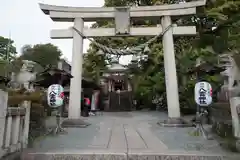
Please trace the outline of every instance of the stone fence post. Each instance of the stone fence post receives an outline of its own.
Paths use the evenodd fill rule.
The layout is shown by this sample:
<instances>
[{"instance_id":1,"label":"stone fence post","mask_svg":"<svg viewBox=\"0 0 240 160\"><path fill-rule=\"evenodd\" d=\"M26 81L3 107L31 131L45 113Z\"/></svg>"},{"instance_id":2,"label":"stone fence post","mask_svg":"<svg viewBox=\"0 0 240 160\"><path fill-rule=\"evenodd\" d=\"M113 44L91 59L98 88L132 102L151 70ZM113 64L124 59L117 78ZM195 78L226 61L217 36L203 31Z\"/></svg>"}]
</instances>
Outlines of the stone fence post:
<instances>
[{"instance_id":1,"label":"stone fence post","mask_svg":"<svg viewBox=\"0 0 240 160\"><path fill-rule=\"evenodd\" d=\"M0 89L0 147L2 148L3 146L4 132L6 120L7 109L8 93Z\"/></svg>"},{"instance_id":2,"label":"stone fence post","mask_svg":"<svg viewBox=\"0 0 240 160\"><path fill-rule=\"evenodd\" d=\"M22 137L23 142L22 145L23 143L23 148L26 148L28 144L29 129L30 121L30 116L31 102L29 101L24 101L22 105L23 105L22 108L23 106L26 110L25 116L24 119L23 134L23 139Z\"/></svg>"},{"instance_id":3,"label":"stone fence post","mask_svg":"<svg viewBox=\"0 0 240 160\"><path fill-rule=\"evenodd\" d=\"M239 140L240 138L240 117L239 119L240 113L240 97L233 97L231 98L230 99L231 111L232 119L233 131L234 137L238 138Z\"/></svg>"}]
</instances>

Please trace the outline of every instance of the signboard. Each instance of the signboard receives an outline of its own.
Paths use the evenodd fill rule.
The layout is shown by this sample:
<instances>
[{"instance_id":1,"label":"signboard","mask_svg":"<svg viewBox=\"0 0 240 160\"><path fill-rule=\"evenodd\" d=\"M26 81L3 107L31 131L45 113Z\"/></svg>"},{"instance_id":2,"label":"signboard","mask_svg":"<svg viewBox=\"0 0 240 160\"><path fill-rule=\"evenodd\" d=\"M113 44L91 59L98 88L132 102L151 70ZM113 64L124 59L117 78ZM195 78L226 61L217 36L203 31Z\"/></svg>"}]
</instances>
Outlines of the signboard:
<instances>
[{"instance_id":1,"label":"signboard","mask_svg":"<svg viewBox=\"0 0 240 160\"><path fill-rule=\"evenodd\" d=\"M212 89L211 85L207 82L201 81L203 82L199 82L195 84L195 102L200 106L207 106L211 104L212 102Z\"/></svg>"},{"instance_id":2,"label":"signboard","mask_svg":"<svg viewBox=\"0 0 240 160\"><path fill-rule=\"evenodd\" d=\"M64 95L64 90L62 86L58 84L54 84L48 87L47 97L48 105L53 108L56 108L62 105L63 105Z\"/></svg>"}]
</instances>

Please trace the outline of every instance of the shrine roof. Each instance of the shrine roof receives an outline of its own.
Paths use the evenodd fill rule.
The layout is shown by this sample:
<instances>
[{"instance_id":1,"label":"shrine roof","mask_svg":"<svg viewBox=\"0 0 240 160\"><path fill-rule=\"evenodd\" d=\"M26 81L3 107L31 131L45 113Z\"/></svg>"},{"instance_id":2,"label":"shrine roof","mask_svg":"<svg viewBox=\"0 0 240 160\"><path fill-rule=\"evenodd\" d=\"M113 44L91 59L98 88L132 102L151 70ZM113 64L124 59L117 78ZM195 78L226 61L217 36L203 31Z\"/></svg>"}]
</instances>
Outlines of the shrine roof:
<instances>
[{"instance_id":1,"label":"shrine roof","mask_svg":"<svg viewBox=\"0 0 240 160\"><path fill-rule=\"evenodd\" d=\"M205 62L203 63L201 63L201 64L190 69L188 69L187 73L189 74L193 74L199 72L205 72L210 74L219 73L225 70L223 67L219 67L218 65L213 65L209 63Z\"/></svg>"},{"instance_id":2,"label":"shrine roof","mask_svg":"<svg viewBox=\"0 0 240 160\"><path fill-rule=\"evenodd\" d=\"M106 72L123 72L127 70L128 68L125 67L121 64L117 63L113 63L108 69Z\"/></svg>"},{"instance_id":3,"label":"shrine roof","mask_svg":"<svg viewBox=\"0 0 240 160\"><path fill-rule=\"evenodd\" d=\"M45 70L39 73L37 73L36 78L32 83L33 83L40 86L47 87L52 84L58 83L61 78L62 84L64 86L70 84L70 80L73 76L69 73L64 70L59 69L55 68L46 68Z\"/></svg>"},{"instance_id":4,"label":"shrine roof","mask_svg":"<svg viewBox=\"0 0 240 160\"><path fill-rule=\"evenodd\" d=\"M58 84L60 78L62 78L62 85L65 87L70 85L70 81L73 76L69 73L67 71L55 68L47 68L42 72L37 74L37 77L35 81L33 81L34 84L40 86L44 87L46 88L52 84ZM100 88L96 83L91 80L87 78L82 77L82 88L87 88L98 89Z\"/></svg>"},{"instance_id":5,"label":"shrine roof","mask_svg":"<svg viewBox=\"0 0 240 160\"><path fill-rule=\"evenodd\" d=\"M67 71L55 68L48 68L43 71L37 74L37 76L46 76L50 75L51 76L59 74L61 74L65 76L69 76L67 77L72 78L72 75Z\"/></svg>"}]
</instances>

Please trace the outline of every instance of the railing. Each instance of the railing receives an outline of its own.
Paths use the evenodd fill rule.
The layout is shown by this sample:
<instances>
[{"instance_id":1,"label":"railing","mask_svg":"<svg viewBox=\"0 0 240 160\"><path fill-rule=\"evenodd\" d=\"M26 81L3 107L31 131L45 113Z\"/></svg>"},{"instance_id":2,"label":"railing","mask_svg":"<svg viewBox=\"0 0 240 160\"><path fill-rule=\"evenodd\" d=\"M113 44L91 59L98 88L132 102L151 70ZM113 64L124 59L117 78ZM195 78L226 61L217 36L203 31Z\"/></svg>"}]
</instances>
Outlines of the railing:
<instances>
[{"instance_id":1,"label":"railing","mask_svg":"<svg viewBox=\"0 0 240 160\"><path fill-rule=\"evenodd\" d=\"M27 147L28 143L29 122L30 110L30 103L26 101L22 103L24 104L19 105L19 107L8 107L4 113L0 122L1 131L0 134L0 143L1 147L0 152L0 158L9 154L17 152L22 150L22 149Z\"/></svg>"}]
</instances>

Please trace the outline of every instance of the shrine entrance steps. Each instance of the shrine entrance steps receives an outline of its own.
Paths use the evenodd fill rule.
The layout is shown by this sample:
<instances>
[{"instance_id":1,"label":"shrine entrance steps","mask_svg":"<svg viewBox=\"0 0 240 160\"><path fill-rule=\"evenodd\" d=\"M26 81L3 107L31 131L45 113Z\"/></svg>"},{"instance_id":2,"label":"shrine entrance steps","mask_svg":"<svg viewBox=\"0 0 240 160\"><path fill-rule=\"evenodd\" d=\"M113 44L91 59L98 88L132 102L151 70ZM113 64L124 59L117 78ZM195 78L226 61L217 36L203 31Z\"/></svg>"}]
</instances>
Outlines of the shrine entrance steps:
<instances>
[{"instance_id":1,"label":"shrine entrance steps","mask_svg":"<svg viewBox=\"0 0 240 160\"><path fill-rule=\"evenodd\" d=\"M166 113L156 112L140 112L134 111L132 112L106 112L101 116L97 116L87 117L85 120L92 124L86 128L70 128L66 129L67 133L56 136L48 136L40 140L35 142L34 147L22 153L22 159L27 160L43 160L62 159L103 160L174 160L221 160L240 160L240 155L228 152L222 149L215 140L205 140L201 137L195 137L188 134L194 128L165 128L157 125L158 121L166 119L167 117Z\"/></svg>"}]
</instances>

